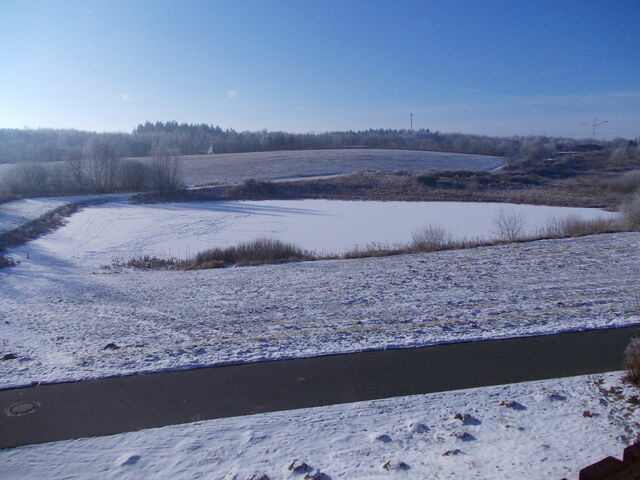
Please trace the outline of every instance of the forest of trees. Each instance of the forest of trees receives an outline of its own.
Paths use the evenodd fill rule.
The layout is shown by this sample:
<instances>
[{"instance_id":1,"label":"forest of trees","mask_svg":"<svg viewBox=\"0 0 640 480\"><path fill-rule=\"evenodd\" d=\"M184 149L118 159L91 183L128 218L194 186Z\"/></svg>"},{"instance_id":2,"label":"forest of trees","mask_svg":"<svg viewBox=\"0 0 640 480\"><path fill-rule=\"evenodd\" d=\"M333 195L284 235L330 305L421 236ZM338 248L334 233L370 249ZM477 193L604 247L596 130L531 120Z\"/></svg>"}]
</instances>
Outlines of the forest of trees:
<instances>
[{"instance_id":1,"label":"forest of trees","mask_svg":"<svg viewBox=\"0 0 640 480\"><path fill-rule=\"evenodd\" d=\"M42 129L0 129L0 163L69 161L81 157L86 144L93 138L102 138L119 157L139 157L150 156L154 145L160 140L170 145L184 155L207 153L211 147L214 153L365 147L363 148L389 148L483 154L522 158L541 157L555 151L575 149L577 145L591 142L572 139L541 136L529 137L493 137L456 133L442 133L425 129L414 130L374 129L359 131L337 131L321 133L292 133L276 131L237 131L206 124L192 124L173 122L147 122L137 126L132 133L97 133L74 130ZM606 148L627 145L628 140L617 139L610 142L594 141L599 145Z\"/></svg>"}]
</instances>

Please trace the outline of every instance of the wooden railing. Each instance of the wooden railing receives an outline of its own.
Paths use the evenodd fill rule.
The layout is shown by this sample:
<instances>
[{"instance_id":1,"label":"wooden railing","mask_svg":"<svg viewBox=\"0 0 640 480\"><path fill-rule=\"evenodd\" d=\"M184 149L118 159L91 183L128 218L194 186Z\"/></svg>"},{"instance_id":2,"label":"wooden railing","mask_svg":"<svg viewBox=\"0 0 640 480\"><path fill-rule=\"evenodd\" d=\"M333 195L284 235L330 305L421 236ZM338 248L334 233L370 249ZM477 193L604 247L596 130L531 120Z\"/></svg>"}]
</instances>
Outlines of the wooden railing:
<instances>
[{"instance_id":1,"label":"wooden railing","mask_svg":"<svg viewBox=\"0 0 640 480\"><path fill-rule=\"evenodd\" d=\"M581 470L579 474L579 480L636 480L640 479L640 442L628 447L624 451L622 461L614 457L608 457Z\"/></svg>"}]
</instances>

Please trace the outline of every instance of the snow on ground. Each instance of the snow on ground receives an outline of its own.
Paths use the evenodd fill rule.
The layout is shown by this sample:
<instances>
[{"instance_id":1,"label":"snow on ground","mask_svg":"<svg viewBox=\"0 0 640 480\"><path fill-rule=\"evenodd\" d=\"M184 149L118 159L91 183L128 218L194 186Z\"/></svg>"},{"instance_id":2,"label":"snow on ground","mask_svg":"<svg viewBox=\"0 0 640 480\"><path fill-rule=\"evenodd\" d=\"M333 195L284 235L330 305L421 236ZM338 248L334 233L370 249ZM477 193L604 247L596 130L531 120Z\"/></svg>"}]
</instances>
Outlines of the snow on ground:
<instances>
[{"instance_id":1,"label":"snow on ground","mask_svg":"<svg viewBox=\"0 0 640 480\"><path fill-rule=\"evenodd\" d=\"M3 203L0 203L0 234L5 233L21 226L55 209L65 205L94 199L101 198L121 199L123 195L97 195L92 195L59 196L49 197L42 197L22 199Z\"/></svg>"},{"instance_id":2,"label":"snow on ground","mask_svg":"<svg viewBox=\"0 0 640 480\"><path fill-rule=\"evenodd\" d=\"M0 361L0 388L28 384L34 381L50 382L247 361L359 351L367 349L414 346L466 340L479 340L639 323L640 233L621 233L451 251L380 258L326 261L197 271L112 271L79 267L66 259L53 258L38 240L18 249L25 260L16 267L0 270L0 354L16 353L16 360ZM122 347L116 350L103 350L111 341Z\"/></svg>"},{"instance_id":3,"label":"snow on ground","mask_svg":"<svg viewBox=\"0 0 640 480\"><path fill-rule=\"evenodd\" d=\"M227 184L238 183L250 178L265 180L292 178L319 177L368 171L391 172L397 171L422 172L429 170L460 170L489 171L503 167L506 161L501 157L470 154L407 150L381 149L328 149L322 150L271 151L267 152L251 152L203 155L188 155L182 156L183 169L186 183L192 186L210 183ZM0 178L8 172L16 164L0 164ZM133 157L132 160L149 162L150 158ZM50 162L46 165L62 165L64 162Z\"/></svg>"},{"instance_id":4,"label":"snow on ground","mask_svg":"<svg viewBox=\"0 0 640 480\"><path fill-rule=\"evenodd\" d=\"M423 172L429 170L491 170L504 166L506 162L501 157L467 154L408 150L380 149L329 149L325 150L310 150L236 153L182 156L185 179L188 185L199 185L210 183L233 184L252 178L262 180L303 177L312 177L369 171L392 172L396 171ZM135 159L145 161L150 159Z\"/></svg>"},{"instance_id":5,"label":"snow on ground","mask_svg":"<svg viewBox=\"0 0 640 480\"><path fill-rule=\"evenodd\" d=\"M14 251L13 256L19 259L21 254L38 254L79 266L95 267L111 264L114 259L125 260L143 254L170 257L186 258L208 248L234 245L240 242L264 236L279 238L320 254L341 253L356 246L365 247L370 243L395 244L409 242L414 231L428 224L441 226L455 238L494 237L496 215L501 211L511 214L521 214L529 234L543 227L548 219L578 216L584 218L613 218L617 214L596 209L555 207L490 203L441 202L400 202L313 200L280 200L276 201L238 201L140 205L115 202L87 208L68 219L67 225L54 233L34 242L24 249Z\"/></svg>"},{"instance_id":6,"label":"snow on ground","mask_svg":"<svg viewBox=\"0 0 640 480\"><path fill-rule=\"evenodd\" d=\"M3 479L114 479L146 478L176 480L205 478L235 480L320 478L324 479L417 478L442 479L577 479L579 470L609 455L620 458L624 447L638 435L639 408L627 400L638 393L637 387L620 386L620 373L577 377L430 394L206 421L98 438L90 438L17 448L0 452ZM309 466L306 472L295 473L288 468L296 460ZM325 475L311 476L319 470Z\"/></svg>"}]
</instances>

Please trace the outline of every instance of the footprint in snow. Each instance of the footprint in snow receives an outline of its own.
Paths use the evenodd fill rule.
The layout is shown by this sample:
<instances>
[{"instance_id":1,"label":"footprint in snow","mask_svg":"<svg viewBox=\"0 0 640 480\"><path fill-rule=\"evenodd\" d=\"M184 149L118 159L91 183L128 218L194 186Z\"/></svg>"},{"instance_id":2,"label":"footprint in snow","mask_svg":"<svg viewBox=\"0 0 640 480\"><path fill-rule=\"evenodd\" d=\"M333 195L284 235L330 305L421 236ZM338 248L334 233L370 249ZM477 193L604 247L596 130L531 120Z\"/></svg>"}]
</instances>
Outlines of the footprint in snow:
<instances>
[{"instance_id":1,"label":"footprint in snow","mask_svg":"<svg viewBox=\"0 0 640 480\"><path fill-rule=\"evenodd\" d=\"M429 427L421 423L416 422L412 422L407 425L407 427L410 433L425 433L429 431Z\"/></svg>"},{"instance_id":2,"label":"footprint in snow","mask_svg":"<svg viewBox=\"0 0 640 480\"><path fill-rule=\"evenodd\" d=\"M385 434L376 434L372 435L372 440L377 441L384 443L388 443L392 441L391 437L389 435Z\"/></svg>"},{"instance_id":3,"label":"footprint in snow","mask_svg":"<svg viewBox=\"0 0 640 480\"><path fill-rule=\"evenodd\" d=\"M516 401L501 401L499 405L502 406L513 409L514 410L525 410L528 408Z\"/></svg>"},{"instance_id":4,"label":"footprint in snow","mask_svg":"<svg viewBox=\"0 0 640 480\"><path fill-rule=\"evenodd\" d=\"M121 466L128 466L136 464L141 459L141 455L130 455L126 454L116 459L116 463Z\"/></svg>"},{"instance_id":5,"label":"footprint in snow","mask_svg":"<svg viewBox=\"0 0 640 480\"><path fill-rule=\"evenodd\" d=\"M467 413L457 413L453 418L461 421L463 425L480 425L482 422L478 419Z\"/></svg>"}]
</instances>

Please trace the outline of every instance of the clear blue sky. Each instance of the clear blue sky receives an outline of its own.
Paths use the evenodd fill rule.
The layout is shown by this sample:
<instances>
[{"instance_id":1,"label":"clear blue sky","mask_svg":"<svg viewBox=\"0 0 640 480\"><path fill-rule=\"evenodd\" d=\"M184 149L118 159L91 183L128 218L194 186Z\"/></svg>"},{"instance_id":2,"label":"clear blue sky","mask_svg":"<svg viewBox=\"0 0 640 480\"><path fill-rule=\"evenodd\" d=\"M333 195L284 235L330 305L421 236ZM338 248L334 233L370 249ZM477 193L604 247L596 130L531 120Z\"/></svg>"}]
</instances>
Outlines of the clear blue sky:
<instances>
[{"instance_id":1,"label":"clear blue sky","mask_svg":"<svg viewBox=\"0 0 640 480\"><path fill-rule=\"evenodd\" d=\"M502 135L533 134L588 136L591 130L579 124L595 117L611 121L600 129L598 137L640 137L640 0L518 1L351 1L347 0L237 1L52 1L0 0L0 127L72 127L81 129L131 131L139 122L162 120L211 123L238 130L279 129L297 132L388 127L408 128L410 111L414 111L414 128Z\"/></svg>"}]
</instances>

